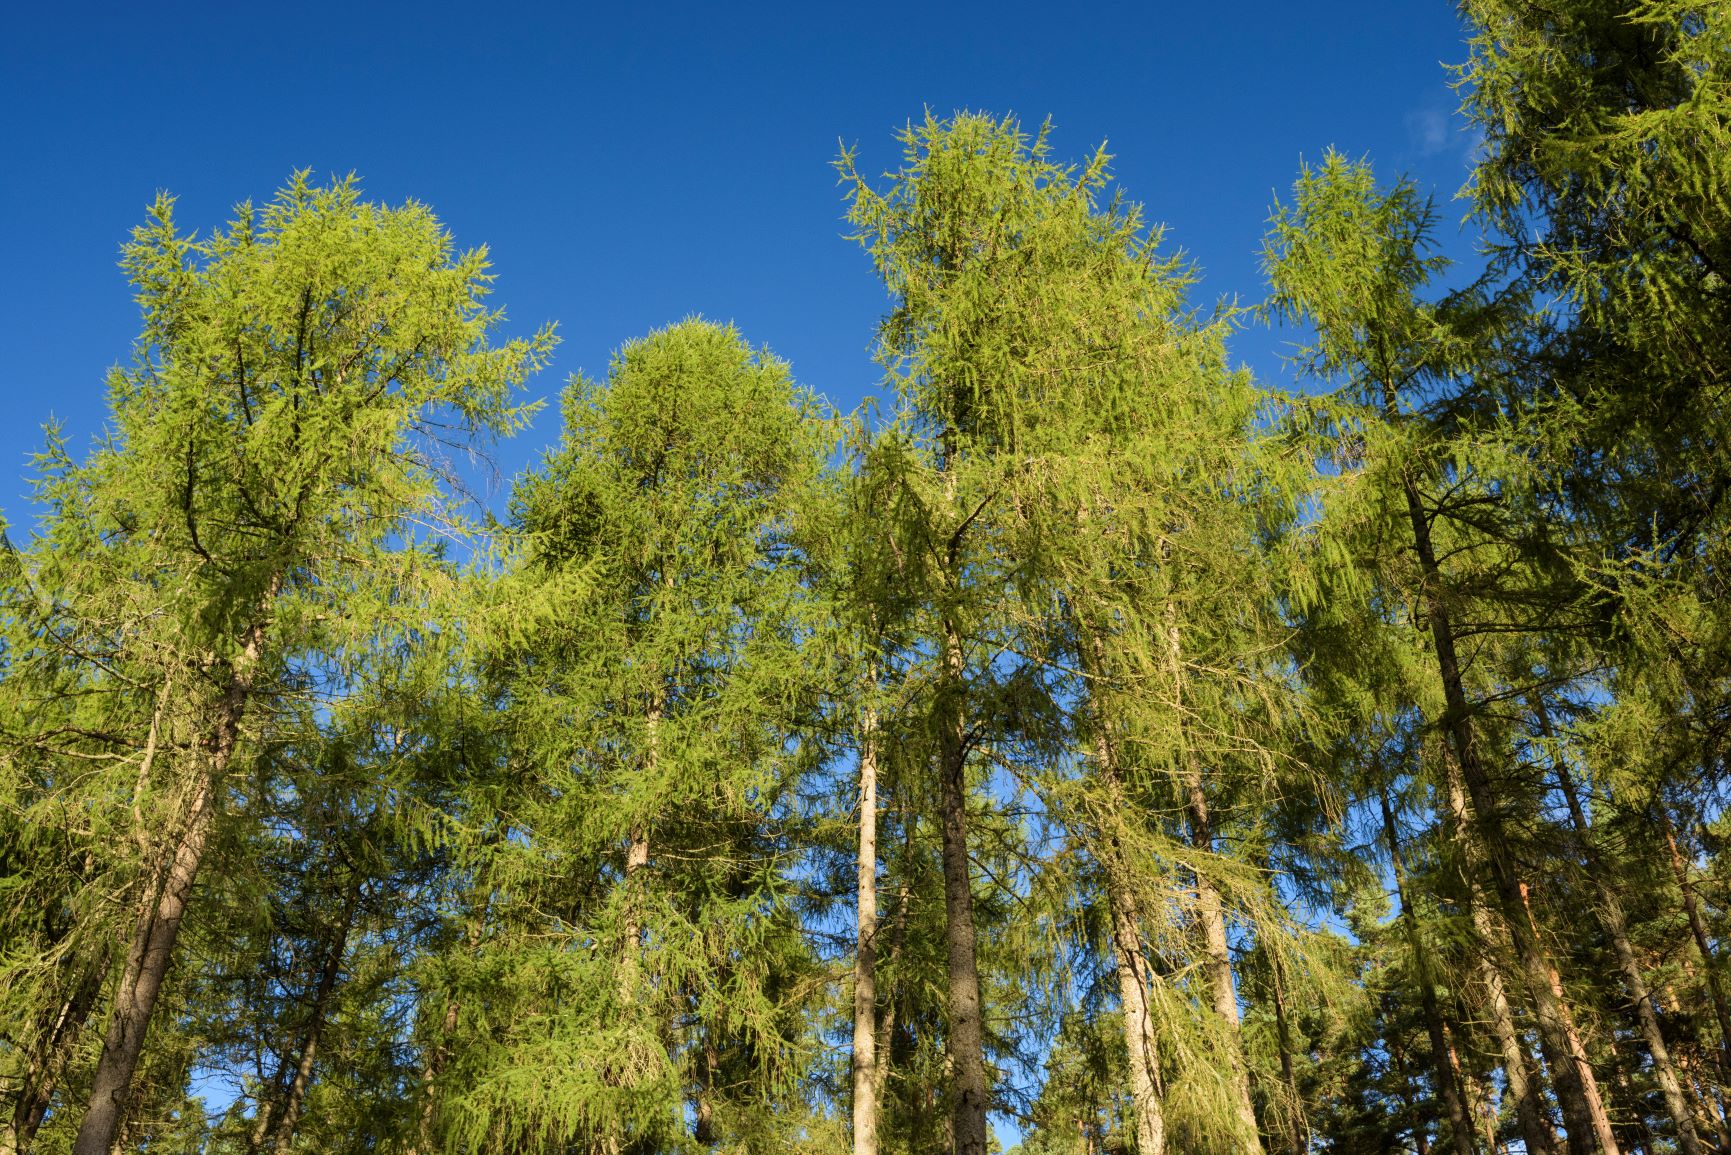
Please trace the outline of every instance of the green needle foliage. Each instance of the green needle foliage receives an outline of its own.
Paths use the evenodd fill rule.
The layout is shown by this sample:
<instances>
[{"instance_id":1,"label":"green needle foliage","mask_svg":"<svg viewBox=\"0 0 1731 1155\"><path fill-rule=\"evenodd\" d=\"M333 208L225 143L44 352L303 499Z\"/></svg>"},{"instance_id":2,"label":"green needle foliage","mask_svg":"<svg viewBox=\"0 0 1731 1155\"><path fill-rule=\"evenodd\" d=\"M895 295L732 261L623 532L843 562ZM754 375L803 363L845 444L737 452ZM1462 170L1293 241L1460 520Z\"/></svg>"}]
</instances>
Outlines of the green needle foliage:
<instances>
[{"instance_id":1,"label":"green needle foliage","mask_svg":"<svg viewBox=\"0 0 1731 1155\"><path fill-rule=\"evenodd\" d=\"M805 998L818 976L792 907L801 820L792 795L813 757L796 728L810 691L799 644L811 634L800 562L803 509L817 496L833 440L826 414L771 355L752 351L731 328L690 320L622 348L604 385L577 377L564 395L565 441L513 495L521 552L495 611L517 621L480 660L501 729L497 768L466 803L477 847L471 956L445 996L459 1007L447 1041L451 1097L440 1105L447 1143L560 1151L577 1141L621 1150L734 1140L780 1144L797 1134L811 1043Z\"/></svg>"},{"instance_id":2,"label":"green needle foliage","mask_svg":"<svg viewBox=\"0 0 1731 1155\"><path fill-rule=\"evenodd\" d=\"M970 112L908 124L894 172L872 177L841 156L847 222L889 295L876 335L889 400L845 419L732 327L692 318L622 345L602 378L569 380L561 440L514 483L504 524L463 517L464 458L525 424L518 388L552 356L553 330L503 339L484 250L460 251L425 206L383 207L304 175L201 240L160 199L122 252L143 316L132 360L109 374L109 430L82 454L51 427L38 460L34 527L0 549L0 1155L830 1152L987 1155L1013 1121L1025 1155L1196 1152L1696 1153L1731 1148L1731 1013L1725 795L1731 720L1725 401L1731 327L1731 22L1722 3L1468 0L1462 107L1485 141L1467 190L1485 260L1464 270L1441 259L1428 192L1329 151L1272 210L1260 307L1198 310L1196 271L1117 187L1104 149L1066 164L1050 129ZM1234 328L1259 318L1297 335L1291 391L1234 366Z\"/></svg>"}]
</instances>

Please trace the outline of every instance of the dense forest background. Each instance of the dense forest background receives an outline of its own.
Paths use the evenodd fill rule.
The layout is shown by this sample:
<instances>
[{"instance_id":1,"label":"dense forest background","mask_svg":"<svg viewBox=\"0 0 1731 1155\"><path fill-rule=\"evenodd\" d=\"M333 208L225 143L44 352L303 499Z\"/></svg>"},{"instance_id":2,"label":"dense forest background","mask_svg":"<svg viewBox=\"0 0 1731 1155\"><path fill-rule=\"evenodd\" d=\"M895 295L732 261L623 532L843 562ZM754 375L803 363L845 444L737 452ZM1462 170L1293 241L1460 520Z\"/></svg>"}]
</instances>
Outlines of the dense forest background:
<instances>
[{"instance_id":1,"label":"dense forest background","mask_svg":"<svg viewBox=\"0 0 1731 1155\"><path fill-rule=\"evenodd\" d=\"M469 500L475 460L530 419L524 386L553 356L555 329L508 336L484 250L462 250L426 206L371 204L354 181L299 176L216 231L187 230L163 195L123 248L142 323L132 357L108 376L108 432L86 448L51 427L36 465L35 530L11 533L0 571L0 1152L984 1152L1013 1132L1022 1152L1701 1152L1731 1148L1727 743L1731 743L1731 283L1731 12L1722 3L1468 0L1460 112L1484 140L1467 189L1478 254L1449 266L1429 190L1333 151L1302 167L1268 218L1263 285L1232 307L1196 303L1196 273L1118 188L1105 150L1066 159L1046 129L976 112L910 122L891 173L838 156L848 227L892 303L875 334L885 399L840 414L750 333L692 317L622 344L605 374L567 383L561 440L513 484L503 520ZM1293 337L1301 388L1281 391L1233 363L1232 340L1256 325Z\"/></svg>"}]
</instances>

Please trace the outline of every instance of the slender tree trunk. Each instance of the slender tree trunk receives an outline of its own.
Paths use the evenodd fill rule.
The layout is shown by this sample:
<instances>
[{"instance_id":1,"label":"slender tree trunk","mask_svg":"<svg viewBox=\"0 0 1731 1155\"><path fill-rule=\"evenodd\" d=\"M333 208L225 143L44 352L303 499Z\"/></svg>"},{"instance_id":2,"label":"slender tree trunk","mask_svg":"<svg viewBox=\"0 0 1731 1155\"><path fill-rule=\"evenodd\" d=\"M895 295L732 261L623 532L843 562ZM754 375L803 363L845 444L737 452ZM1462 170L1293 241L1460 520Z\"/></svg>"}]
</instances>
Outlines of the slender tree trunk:
<instances>
[{"instance_id":1,"label":"slender tree trunk","mask_svg":"<svg viewBox=\"0 0 1731 1155\"><path fill-rule=\"evenodd\" d=\"M1197 919L1202 931L1206 973L1209 979L1213 1008L1226 1027L1229 1052L1227 1056L1239 1123L1245 1140L1254 1150L1261 1147L1240 1032L1240 1021L1222 895L1201 864L1193 871ZM1176 604L1169 601L1165 607L1171 699L1183 777L1184 801L1192 845L1210 855L1214 849L1214 839L1201 769L1191 749L1183 720L1184 698L1184 671Z\"/></svg>"},{"instance_id":2,"label":"slender tree trunk","mask_svg":"<svg viewBox=\"0 0 1731 1155\"><path fill-rule=\"evenodd\" d=\"M1477 942L1475 951L1480 982L1484 986L1486 1007L1502 1060L1509 1099L1513 1099L1522 1137L1531 1155L1550 1155L1558 1142L1542 1100L1540 1078L1530 1051L1515 1023L1499 962L1508 947L1508 934L1492 905L1486 899L1479 880L1486 870L1472 830L1470 811L1458 766L1451 756L1443 757L1449 836L1461 856L1468 911Z\"/></svg>"},{"instance_id":3,"label":"slender tree trunk","mask_svg":"<svg viewBox=\"0 0 1731 1155\"><path fill-rule=\"evenodd\" d=\"M859 818L857 868L857 945L855 971L852 1067L853 1097L852 1127L854 1155L876 1155L878 1148L879 1101L879 1058L876 1047L876 960L878 925L877 904L877 729L875 711L862 711L859 757ZM876 669L868 674L868 683L875 689Z\"/></svg>"},{"instance_id":4,"label":"slender tree trunk","mask_svg":"<svg viewBox=\"0 0 1731 1155\"><path fill-rule=\"evenodd\" d=\"M92 1083L89 1104L73 1146L73 1155L109 1155L118 1131L133 1076L141 1056L156 1000L173 958L174 949L207 842L214 811L216 785L227 770L235 752L265 634L267 616L263 613L246 631L242 651L232 664L226 688L205 742L208 763L198 769L158 892L143 904L115 998L107 1032ZM280 579L270 581L260 609L267 612L280 587Z\"/></svg>"},{"instance_id":5,"label":"slender tree trunk","mask_svg":"<svg viewBox=\"0 0 1731 1155\"><path fill-rule=\"evenodd\" d=\"M967 752L965 687L961 636L953 620L944 620L941 657L943 681L938 694L941 853L944 878L949 1009L947 1041L953 1091L952 1138L954 1155L987 1155L987 1088L983 1057L983 1021L977 963L968 837L966 768Z\"/></svg>"},{"instance_id":6,"label":"slender tree trunk","mask_svg":"<svg viewBox=\"0 0 1731 1155\"><path fill-rule=\"evenodd\" d=\"M172 960L173 952L209 834L213 796L212 772L201 767L185 809L170 868L158 894L141 912L114 1002L108 1030L93 1081L89 1104L73 1148L74 1155L108 1155L118 1131L133 1076L141 1056L155 1003Z\"/></svg>"},{"instance_id":7,"label":"slender tree trunk","mask_svg":"<svg viewBox=\"0 0 1731 1155\"><path fill-rule=\"evenodd\" d=\"M875 1061L873 1100L881 1112L891 1065L891 1047L897 1015L896 993L892 987L877 1029L874 1051ZM893 921L889 953L886 961L891 973L895 970L906 944L911 887L905 872L897 891L896 912ZM904 865L911 859L913 839L911 823L907 823L904 813L905 834Z\"/></svg>"},{"instance_id":8,"label":"slender tree trunk","mask_svg":"<svg viewBox=\"0 0 1731 1155\"><path fill-rule=\"evenodd\" d=\"M408 1155L430 1155L435 1146L433 1132L437 1109L435 1087L447 1054L447 1044L458 1023L460 1005L454 998L447 1001L441 1025L440 1035L428 1049L420 1075L421 1101L418 1116L415 1142L408 1148Z\"/></svg>"},{"instance_id":9,"label":"slender tree trunk","mask_svg":"<svg viewBox=\"0 0 1731 1155\"><path fill-rule=\"evenodd\" d=\"M0 1136L0 1155L15 1155L29 1148L46 1116L61 1074L87 1018L101 992L102 980L107 965L105 957L86 967L39 1037L38 1045L32 1051L10 1118Z\"/></svg>"},{"instance_id":10,"label":"slender tree trunk","mask_svg":"<svg viewBox=\"0 0 1731 1155\"><path fill-rule=\"evenodd\" d=\"M1620 1140L1632 1155L1651 1155L1654 1149L1654 1138L1643 1111L1634 1111L1626 1114L1616 1125L1621 1136ZM1623 1057L1613 1047L1610 1051L1610 1074L1619 1095L1625 1101L1638 1101L1640 1097L1630 1081Z\"/></svg>"},{"instance_id":11,"label":"slender tree trunk","mask_svg":"<svg viewBox=\"0 0 1731 1155\"><path fill-rule=\"evenodd\" d=\"M1277 952L1270 950L1268 954L1271 970L1271 992L1276 1021L1277 1041L1283 1081L1289 1102L1288 1121L1288 1142L1291 1155L1303 1155L1307 1149L1301 1099L1294 1069L1291 1033L1285 1002L1283 965Z\"/></svg>"},{"instance_id":12,"label":"slender tree trunk","mask_svg":"<svg viewBox=\"0 0 1731 1155\"><path fill-rule=\"evenodd\" d=\"M1105 882L1112 923L1112 938L1127 1054L1138 1155L1163 1155L1166 1140L1155 1023L1150 1002L1150 986L1154 980L1142 944L1140 921L1128 882L1128 870L1118 838L1108 835L1105 847ZM1107 788L1108 822L1116 821L1125 806L1122 785L1107 739L1100 740L1102 778Z\"/></svg>"},{"instance_id":13,"label":"slender tree trunk","mask_svg":"<svg viewBox=\"0 0 1731 1155\"><path fill-rule=\"evenodd\" d=\"M1416 483L1410 475L1403 479L1409 519L1423 579L1422 602L1429 624L1445 700L1444 723L1472 810L1471 820L1509 930L1518 967L1533 1006L1540 1039L1563 1115L1571 1151L1617 1155L1618 1147L1597 1082L1583 1052L1575 1044L1573 1022L1565 1001L1552 984L1554 966L1526 904L1523 884L1511 854L1497 792L1480 755L1460 667L1451 615L1441 589L1441 575L1431 538L1430 527ZM1393 387L1385 385L1385 404L1391 420L1399 418Z\"/></svg>"},{"instance_id":14,"label":"slender tree trunk","mask_svg":"<svg viewBox=\"0 0 1731 1155\"><path fill-rule=\"evenodd\" d=\"M1105 796L1100 853L1111 923L1112 942L1121 1007L1122 1028L1127 1050L1130 1086L1138 1155L1163 1155L1166 1145L1163 1093L1160 1083L1157 1035L1149 995L1153 977L1142 945L1141 922L1132 890L1130 867L1120 839L1111 829L1130 809L1106 708L1105 657L1099 634L1084 624L1077 624L1084 637L1084 659L1096 736L1097 771Z\"/></svg>"},{"instance_id":15,"label":"slender tree trunk","mask_svg":"<svg viewBox=\"0 0 1731 1155\"><path fill-rule=\"evenodd\" d=\"M327 1014L330 997L337 984L359 895L358 885L345 905L341 921L328 951L314 991L304 1040L293 1080L289 1087L282 1117L276 1133L275 1155L286 1155L291 1149L311 1081L321 1034Z\"/></svg>"},{"instance_id":16,"label":"slender tree trunk","mask_svg":"<svg viewBox=\"0 0 1731 1155\"><path fill-rule=\"evenodd\" d=\"M1388 1049L1401 1079L1403 1090L1401 1097L1403 1104L1413 1121L1411 1131L1417 1155L1429 1155L1429 1140L1419 1111L1411 1093L1413 1084L1412 1076L1404 1050L1392 1038L1387 1040Z\"/></svg>"},{"instance_id":17,"label":"slender tree trunk","mask_svg":"<svg viewBox=\"0 0 1731 1155\"><path fill-rule=\"evenodd\" d=\"M715 1141L713 1110L715 1072L719 1065L719 1055L712 1041L706 1039L702 1048L699 1060L699 1076L700 1088L694 1112L693 1140L701 1146L712 1146Z\"/></svg>"},{"instance_id":18,"label":"slender tree trunk","mask_svg":"<svg viewBox=\"0 0 1731 1155\"><path fill-rule=\"evenodd\" d=\"M640 823L631 827L624 865L625 906L619 988L622 1002L629 1003L635 999L639 975L643 929L640 891L643 871L649 862L650 852L649 832L646 825ZM645 773L651 777L657 772L659 760L659 727L664 707L664 696L658 690L650 701L645 717L646 727Z\"/></svg>"},{"instance_id":19,"label":"slender tree trunk","mask_svg":"<svg viewBox=\"0 0 1731 1155\"><path fill-rule=\"evenodd\" d=\"M1702 1148L1695 1130L1691 1107L1685 1097L1670 1051L1659 1025L1651 995L1627 935L1626 917L1620 900L1607 881L1606 870L1574 782L1564 759L1554 752L1552 762L1600 901L1600 920L1611 942L1653 1063L1654 1074L1677 1132L1680 1155L1701 1155ZM1555 736L1542 701L1532 703L1544 737L1554 745Z\"/></svg>"},{"instance_id":20,"label":"slender tree trunk","mask_svg":"<svg viewBox=\"0 0 1731 1155\"><path fill-rule=\"evenodd\" d=\"M1499 969L1490 954L1491 944L1501 939L1494 917L1481 898L1475 896L1470 899L1472 905L1471 916L1475 931L1483 944L1478 952L1479 977L1485 991L1486 1010L1502 1061L1508 1097L1513 1100L1518 1125L1529 1155L1549 1155L1555 1146L1555 1135L1545 1117L1539 1098L1536 1073L1531 1066L1531 1056L1516 1027Z\"/></svg>"},{"instance_id":21,"label":"slender tree trunk","mask_svg":"<svg viewBox=\"0 0 1731 1155\"><path fill-rule=\"evenodd\" d=\"M1721 1033L1721 1044L1718 1054L1721 1088L1731 1086L1731 1010L1726 999L1705 923L1688 874L1687 865L1679 850L1672 821L1662 803L1657 809L1666 839L1671 868L1680 893L1683 906L1705 974L1706 983Z\"/></svg>"},{"instance_id":22,"label":"slender tree trunk","mask_svg":"<svg viewBox=\"0 0 1731 1155\"><path fill-rule=\"evenodd\" d=\"M1163 1155L1165 1148L1165 1123L1159 1078L1156 1033L1150 1000L1149 985L1153 981L1142 946L1139 925L1134 906L1122 884L1107 881L1117 979L1122 1010L1123 1030L1129 1058L1129 1076L1138 1155Z\"/></svg>"},{"instance_id":23,"label":"slender tree trunk","mask_svg":"<svg viewBox=\"0 0 1731 1155\"><path fill-rule=\"evenodd\" d=\"M1432 1053L1432 1074L1448 1114L1452 1143L1457 1155L1473 1155L1472 1127L1456 1065L1430 969L1429 953L1424 947L1406 883L1407 872L1387 788L1384 784L1379 792L1385 840L1391 856L1402 922L1418 983L1421 1003Z\"/></svg>"}]
</instances>

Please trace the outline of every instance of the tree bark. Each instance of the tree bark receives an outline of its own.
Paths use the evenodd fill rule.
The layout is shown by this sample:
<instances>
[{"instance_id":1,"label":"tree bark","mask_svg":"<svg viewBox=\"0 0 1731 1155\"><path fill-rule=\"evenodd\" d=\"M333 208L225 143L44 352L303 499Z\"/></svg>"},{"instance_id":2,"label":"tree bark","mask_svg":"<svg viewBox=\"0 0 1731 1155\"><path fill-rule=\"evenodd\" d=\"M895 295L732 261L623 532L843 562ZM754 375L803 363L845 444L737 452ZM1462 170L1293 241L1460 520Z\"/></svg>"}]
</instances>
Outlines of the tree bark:
<instances>
[{"instance_id":1,"label":"tree bark","mask_svg":"<svg viewBox=\"0 0 1731 1155\"><path fill-rule=\"evenodd\" d=\"M205 741L208 763L198 769L159 891L144 901L114 1001L107 1033L93 1079L88 1107L73 1146L73 1155L110 1155L156 1002L173 958L174 949L205 849L214 812L216 785L226 772L235 753L265 635L266 619L263 613L245 632L243 649L230 668L228 682ZM272 579L262 600L266 613L280 586L280 579Z\"/></svg>"},{"instance_id":2,"label":"tree bark","mask_svg":"<svg viewBox=\"0 0 1731 1155\"><path fill-rule=\"evenodd\" d=\"M879 1101L879 1058L876 1047L876 957L878 926L877 901L877 728L875 711L862 711L859 757L859 817L857 867L857 944L855 970L852 1069L853 1096L852 1133L854 1155L876 1155L878 1148ZM868 675L868 681L875 690L875 670Z\"/></svg>"},{"instance_id":3,"label":"tree bark","mask_svg":"<svg viewBox=\"0 0 1731 1155\"><path fill-rule=\"evenodd\" d=\"M1121 1005L1122 1027L1127 1049L1130 1083L1138 1155L1164 1155L1165 1131L1156 1030L1150 1000L1150 985L1154 980L1143 947L1138 913L1129 882L1128 867L1119 839L1107 832L1103 847L1105 884L1112 923L1112 940ZM1106 823L1114 822L1127 806L1121 779L1109 739L1103 732L1098 743L1101 777L1106 788L1107 808Z\"/></svg>"},{"instance_id":4,"label":"tree bark","mask_svg":"<svg viewBox=\"0 0 1731 1155\"><path fill-rule=\"evenodd\" d=\"M1501 1056L1508 1096L1513 1100L1518 1124L1529 1155L1550 1155L1555 1145L1555 1136L1540 1104L1536 1073L1531 1066L1531 1056L1515 1025L1500 971L1491 954L1491 944L1500 940L1494 917L1480 897L1475 894L1470 897L1472 922L1481 941L1477 962L1480 980L1485 990L1486 1008Z\"/></svg>"},{"instance_id":5,"label":"tree bark","mask_svg":"<svg viewBox=\"0 0 1731 1155\"><path fill-rule=\"evenodd\" d=\"M1409 518L1422 578L1421 600L1429 625L1445 701L1444 724L1472 811L1470 818L1510 934L1519 971L1533 1005L1540 1041L1563 1114L1571 1151L1617 1155L1619 1150L1597 1082L1575 1035L1572 1018L1558 988L1553 988L1554 967L1526 903L1523 883L1511 855L1498 796L1479 751L1456 648L1452 618L1441 588L1441 576L1427 518L1416 483L1410 475L1402 478ZM1385 385L1385 406L1392 421L1399 416L1392 386Z\"/></svg>"},{"instance_id":6,"label":"tree bark","mask_svg":"<svg viewBox=\"0 0 1731 1155\"><path fill-rule=\"evenodd\" d=\"M1421 940L1417 919L1406 885L1407 872L1386 784L1382 784L1379 793L1385 840L1391 857L1401 919L1419 988L1421 1005L1432 1053L1432 1072L1449 1118L1452 1144L1458 1155L1474 1155L1471 1123L1455 1063L1451 1061L1452 1051L1428 961L1429 955Z\"/></svg>"},{"instance_id":7,"label":"tree bark","mask_svg":"<svg viewBox=\"0 0 1731 1155\"><path fill-rule=\"evenodd\" d=\"M1731 1087L1731 1010L1726 999L1704 920L1688 875L1687 865L1678 848L1674 826L1662 803L1657 808L1666 839L1671 868L1680 893L1683 906L1703 966L1707 986L1721 1033L1721 1044L1718 1056L1721 1088Z\"/></svg>"},{"instance_id":8,"label":"tree bark","mask_svg":"<svg viewBox=\"0 0 1731 1155\"><path fill-rule=\"evenodd\" d=\"M447 1054L447 1044L458 1023L461 1005L452 998L446 1004L440 1036L429 1047L420 1074L421 1102L417 1120L416 1140L408 1149L408 1155L429 1155L434 1149L433 1129L437 1111L435 1087Z\"/></svg>"},{"instance_id":9,"label":"tree bark","mask_svg":"<svg viewBox=\"0 0 1731 1155\"><path fill-rule=\"evenodd\" d=\"M359 894L358 886L347 902L334 940L327 953L313 996L305 1038L293 1080L290 1086L274 1144L276 1155L286 1155L290 1151L312 1077L319 1042L326 1016L330 997L337 984Z\"/></svg>"},{"instance_id":10,"label":"tree bark","mask_svg":"<svg viewBox=\"0 0 1731 1155\"><path fill-rule=\"evenodd\" d=\"M698 1062L700 1087L694 1112L693 1140L701 1146L708 1147L715 1143L713 1115L715 1071L719 1065L719 1055L712 1041L705 1039Z\"/></svg>"},{"instance_id":11,"label":"tree bark","mask_svg":"<svg viewBox=\"0 0 1731 1155\"><path fill-rule=\"evenodd\" d=\"M945 618L942 629L942 680L935 705L938 712L941 844L945 896L949 1018L947 1044L952 1084L952 1139L954 1155L986 1155L988 1142L987 1112L988 1096L983 1057L983 1028L968 842L966 764L967 760L966 698L961 637L953 620Z\"/></svg>"},{"instance_id":12,"label":"tree bark","mask_svg":"<svg viewBox=\"0 0 1731 1155\"><path fill-rule=\"evenodd\" d=\"M0 1155L13 1155L28 1150L48 1112L58 1081L80 1032L101 992L102 980L107 965L105 956L85 968L69 995L63 999L31 1055L6 1129L0 1132Z\"/></svg>"},{"instance_id":13,"label":"tree bark","mask_svg":"<svg viewBox=\"0 0 1731 1155\"><path fill-rule=\"evenodd\" d=\"M874 1050L875 1060L875 1081L872 1100L878 1105L881 1115L891 1063L891 1049L897 1014L896 991L892 988L877 1026ZM897 892L897 902L887 963L892 975L906 945L911 888L905 871ZM904 864L911 858L913 841L911 824L907 824L905 837Z\"/></svg>"},{"instance_id":14,"label":"tree bark","mask_svg":"<svg viewBox=\"0 0 1731 1155\"><path fill-rule=\"evenodd\" d=\"M214 789L210 774L202 768L188 803L168 874L155 901L147 904L139 919L115 1001L110 1023L93 1081L89 1105L73 1148L74 1155L107 1155L113 1145L132 1080L142 1052L155 1003L172 960L173 952L208 838Z\"/></svg>"},{"instance_id":15,"label":"tree bark","mask_svg":"<svg viewBox=\"0 0 1731 1155\"><path fill-rule=\"evenodd\" d=\"M1256 1119L1240 1031L1240 1015L1236 995L1222 895L1200 863L1193 871L1197 920L1202 931L1204 955L1214 1011L1224 1023L1229 1041L1225 1061L1229 1064L1236 1111L1243 1137L1251 1149L1260 1149L1260 1132ZM1172 706L1183 777L1184 801L1192 846L1208 855L1214 853L1214 838L1201 768L1189 744L1183 719L1183 665L1176 604L1166 603L1168 656Z\"/></svg>"},{"instance_id":16,"label":"tree bark","mask_svg":"<svg viewBox=\"0 0 1731 1155\"><path fill-rule=\"evenodd\" d=\"M635 999L639 975L641 942L643 933L640 900L641 876L649 861L650 853L649 833L646 825L639 823L631 827L624 865L625 909L619 975L619 989L622 1002L629 1003ZM645 773L653 778L659 763L659 727L664 706L663 694L658 690L651 699L646 714L646 748L644 758Z\"/></svg>"},{"instance_id":17,"label":"tree bark","mask_svg":"<svg viewBox=\"0 0 1731 1155\"><path fill-rule=\"evenodd\" d=\"M1082 655L1096 735L1096 766L1105 797L1099 851L1111 922L1112 944L1128 1060L1130 1086L1138 1155L1164 1155L1166 1138L1156 1030L1150 1000L1150 986L1154 979L1142 946L1141 923L1131 883L1131 870L1120 839L1110 827L1130 810L1106 706L1105 656L1099 633L1080 621L1076 626L1082 637Z\"/></svg>"},{"instance_id":18,"label":"tree bark","mask_svg":"<svg viewBox=\"0 0 1731 1155\"><path fill-rule=\"evenodd\" d=\"M1483 856L1475 840L1464 786L1453 756L1444 755L1444 763L1449 838L1461 856L1468 911L1477 942L1475 951L1480 981L1484 988L1487 1010L1503 1064L1508 1096L1513 1100L1522 1137L1531 1155L1550 1155L1558 1142L1542 1099L1541 1083L1531 1052L1516 1025L1505 987L1500 960L1508 949L1509 936L1495 909L1485 898L1480 880L1484 872Z\"/></svg>"},{"instance_id":19,"label":"tree bark","mask_svg":"<svg viewBox=\"0 0 1731 1155\"><path fill-rule=\"evenodd\" d=\"M1289 1111L1288 1142L1291 1155L1303 1155L1307 1148L1302 1111L1302 1104L1294 1068L1290 1026L1285 1004L1283 965L1277 952L1269 951L1272 1002L1276 1020L1277 1041L1283 1081L1290 1104Z\"/></svg>"},{"instance_id":20,"label":"tree bark","mask_svg":"<svg viewBox=\"0 0 1731 1155\"><path fill-rule=\"evenodd\" d=\"M1401 1079L1403 1089L1402 1102L1412 1119L1411 1131L1416 1155L1429 1155L1429 1141L1419 1111L1411 1093L1413 1080L1403 1048L1391 1038L1387 1042L1389 1052Z\"/></svg>"},{"instance_id":21,"label":"tree bark","mask_svg":"<svg viewBox=\"0 0 1731 1155\"><path fill-rule=\"evenodd\" d=\"M1600 920L1610 940L1652 1059L1655 1076L1676 1130L1681 1155L1701 1155L1702 1148L1695 1130L1692 1111L1684 1095L1670 1051L1657 1020L1653 1000L1629 940L1625 915L1619 898L1608 884L1605 867L1566 761L1553 754L1553 766L1584 853L1587 869L1600 899ZM1534 702L1535 712L1545 738L1554 742L1554 734L1542 702Z\"/></svg>"}]
</instances>

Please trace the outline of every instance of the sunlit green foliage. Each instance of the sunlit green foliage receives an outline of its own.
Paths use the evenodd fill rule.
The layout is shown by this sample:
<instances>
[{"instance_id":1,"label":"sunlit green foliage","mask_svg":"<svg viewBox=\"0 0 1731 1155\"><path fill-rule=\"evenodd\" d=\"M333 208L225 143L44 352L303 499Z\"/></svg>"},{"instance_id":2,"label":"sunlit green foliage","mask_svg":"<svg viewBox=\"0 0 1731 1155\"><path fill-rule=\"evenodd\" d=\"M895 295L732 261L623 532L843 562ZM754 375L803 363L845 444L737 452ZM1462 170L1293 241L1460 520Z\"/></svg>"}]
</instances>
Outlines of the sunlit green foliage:
<instances>
[{"instance_id":1,"label":"sunlit green foliage","mask_svg":"<svg viewBox=\"0 0 1731 1155\"><path fill-rule=\"evenodd\" d=\"M1066 164L1051 129L968 112L908 124L894 170L876 178L841 156L847 222L890 297L876 341L888 399L844 418L731 326L692 318L620 345L604 377L569 379L560 441L514 484L503 521L465 517L463 456L526 424L520 388L552 355L553 330L501 341L484 251L460 252L426 207L370 205L352 180L290 184L204 240L181 231L164 196L122 251L143 319L132 361L109 375L109 431L84 453L47 430L32 527L0 552L0 1153L834 1152L983 1155L1019 1133L1021 1155L1195 1152L1701 1152L1731 1145L1731 996L1724 793L1731 724L1725 381L1731 372L1731 21L1721 3L1469 0L1460 94L1484 141L1468 187L1483 264L1449 264L1426 190L1328 150L1272 209L1260 309L1195 307L1199 274L1118 188L1104 147ZM1264 320L1296 337L1290 391L1233 364L1234 327Z\"/></svg>"}]
</instances>

